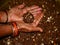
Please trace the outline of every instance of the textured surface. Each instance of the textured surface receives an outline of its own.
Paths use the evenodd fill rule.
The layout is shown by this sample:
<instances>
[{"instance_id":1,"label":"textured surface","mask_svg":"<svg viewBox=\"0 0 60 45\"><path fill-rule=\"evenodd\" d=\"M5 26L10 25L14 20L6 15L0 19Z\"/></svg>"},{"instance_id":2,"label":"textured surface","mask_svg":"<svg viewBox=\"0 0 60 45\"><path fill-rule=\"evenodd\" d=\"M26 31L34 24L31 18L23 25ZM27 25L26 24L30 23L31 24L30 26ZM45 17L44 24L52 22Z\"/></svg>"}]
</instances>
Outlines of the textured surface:
<instances>
[{"instance_id":1,"label":"textured surface","mask_svg":"<svg viewBox=\"0 0 60 45\"><path fill-rule=\"evenodd\" d=\"M27 0L24 1L24 0L9 0L9 1L7 1L5 3L2 3L0 4L1 5L0 10L9 10L12 7L16 5L21 4L22 2L25 2L27 6L29 6L35 4L38 5L43 8L43 10L45 13L43 18L40 23L38 24L38 26L42 27L43 30L44 30L43 33L40 33L40 32L31 32L31 33L20 32L20 34L16 37L13 38L14 37L8 36L0 40L0 45L60 45L59 43L60 43L60 25L59 24L60 24L60 20L59 20L60 19L60 8L59 8L59 4L58 3L56 3L56 1L53 0L39 0L37 1L37 0L29 0L29 1ZM1 0L1 2L5 2ZM21 1L19 2L19 1ZM30 3L28 4L28 3ZM1 4L2 4L2 5Z\"/></svg>"}]
</instances>

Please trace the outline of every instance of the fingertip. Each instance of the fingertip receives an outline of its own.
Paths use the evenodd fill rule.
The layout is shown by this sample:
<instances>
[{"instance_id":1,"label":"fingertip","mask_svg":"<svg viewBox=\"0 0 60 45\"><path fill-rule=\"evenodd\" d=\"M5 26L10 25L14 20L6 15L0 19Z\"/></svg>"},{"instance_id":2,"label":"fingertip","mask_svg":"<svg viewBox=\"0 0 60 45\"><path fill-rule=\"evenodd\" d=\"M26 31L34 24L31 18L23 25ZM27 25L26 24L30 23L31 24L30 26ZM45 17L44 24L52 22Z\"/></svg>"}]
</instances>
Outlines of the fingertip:
<instances>
[{"instance_id":1,"label":"fingertip","mask_svg":"<svg viewBox=\"0 0 60 45\"><path fill-rule=\"evenodd\" d=\"M41 29L38 31L43 32L43 29L39 28Z\"/></svg>"},{"instance_id":2,"label":"fingertip","mask_svg":"<svg viewBox=\"0 0 60 45\"><path fill-rule=\"evenodd\" d=\"M40 32L43 32L43 30L40 30Z\"/></svg>"},{"instance_id":3,"label":"fingertip","mask_svg":"<svg viewBox=\"0 0 60 45\"><path fill-rule=\"evenodd\" d=\"M30 10L32 10L38 8L40 6L32 5L34 6L27 7L28 12Z\"/></svg>"},{"instance_id":4,"label":"fingertip","mask_svg":"<svg viewBox=\"0 0 60 45\"><path fill-rule=\"evenodd\" d=\"M25 3L22 3L22 4L17 7L19 8L24 8L25 7Z\"/></svg>"}]
</instances>

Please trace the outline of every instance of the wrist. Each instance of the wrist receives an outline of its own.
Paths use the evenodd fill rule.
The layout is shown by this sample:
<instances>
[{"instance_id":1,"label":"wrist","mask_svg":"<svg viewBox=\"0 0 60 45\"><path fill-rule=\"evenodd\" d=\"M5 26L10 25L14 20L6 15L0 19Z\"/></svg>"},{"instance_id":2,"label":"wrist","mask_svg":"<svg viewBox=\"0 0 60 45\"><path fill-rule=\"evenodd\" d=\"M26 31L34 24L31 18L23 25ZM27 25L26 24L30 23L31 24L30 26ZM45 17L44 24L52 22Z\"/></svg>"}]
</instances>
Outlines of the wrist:
<instances>
[{"instance_id":1,"label":"wrist","mask_svg":"<svg viewBox=\"0 0 60 45\"><path fill-rule=\"evenodd\" d=\"M12 26L13 34L13 36L17 36L18 35L18 31L17 24L16 23L12 23L13 28Z\"/></svg>"}]
</instances>

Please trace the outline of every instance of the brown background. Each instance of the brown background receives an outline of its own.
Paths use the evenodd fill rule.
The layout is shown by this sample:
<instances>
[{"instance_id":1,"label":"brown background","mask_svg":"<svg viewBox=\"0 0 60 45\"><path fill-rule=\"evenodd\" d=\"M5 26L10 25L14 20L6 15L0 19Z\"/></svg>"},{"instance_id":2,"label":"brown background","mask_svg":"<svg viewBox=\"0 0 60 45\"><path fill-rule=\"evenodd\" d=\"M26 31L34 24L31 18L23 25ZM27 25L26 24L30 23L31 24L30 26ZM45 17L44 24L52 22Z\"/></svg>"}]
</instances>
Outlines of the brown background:
<instances>
[{"instance_id":1,"label":"brown background","mask_svg":"<svg viewBox=\"0 0 60 45\"><path fill-rule=\"evenodd\" d=\"M23 2L28 6L30 6L36 4L34 5L38 5L43 8L43 10L45 13L43 19L41 21L38 25L39 26L44 30L43 33L37 32L26 33L24 32L20 32L18 36L16 37L14 37L8 36L1 39L0 40L0 45L60 45L60 7L59 2L55 2L58 0L1 0L0 3L1 1L0 6L0 10L4 11L5 10L9 10L10 8L23 3ZM48 19L49 19L49 20L48 21Z\"/></svg>"}]
</instances>

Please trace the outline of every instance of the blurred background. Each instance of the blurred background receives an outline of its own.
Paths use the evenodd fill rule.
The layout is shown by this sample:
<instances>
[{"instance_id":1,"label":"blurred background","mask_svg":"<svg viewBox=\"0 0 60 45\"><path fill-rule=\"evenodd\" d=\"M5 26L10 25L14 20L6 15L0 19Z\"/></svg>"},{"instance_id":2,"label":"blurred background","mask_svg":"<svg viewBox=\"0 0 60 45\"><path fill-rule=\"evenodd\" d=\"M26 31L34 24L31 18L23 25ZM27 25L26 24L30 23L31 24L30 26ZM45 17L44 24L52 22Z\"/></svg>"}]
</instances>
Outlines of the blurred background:
<instances>
[{"instance_id":1,"label":"blurred background","mask_svg":"<svg viewBox=\"0 0 60 45\"><path fill-rule=\"evenodd\" d=\"M44 16L42 20L40 21L42 22L39 22L38 26L42 28L43 30L42 34L41 32L32 32L30 33L20 32L18 36L16 37L14 37L8 36L1 39L0 40L0 45L60 45L60 0L0 0L0 11L10 10L11 8L15 6L23 3L23 2L27 5L25 6L37 5L41 7L45 13L44 12Z\"/></svg>"}]
</instances>

